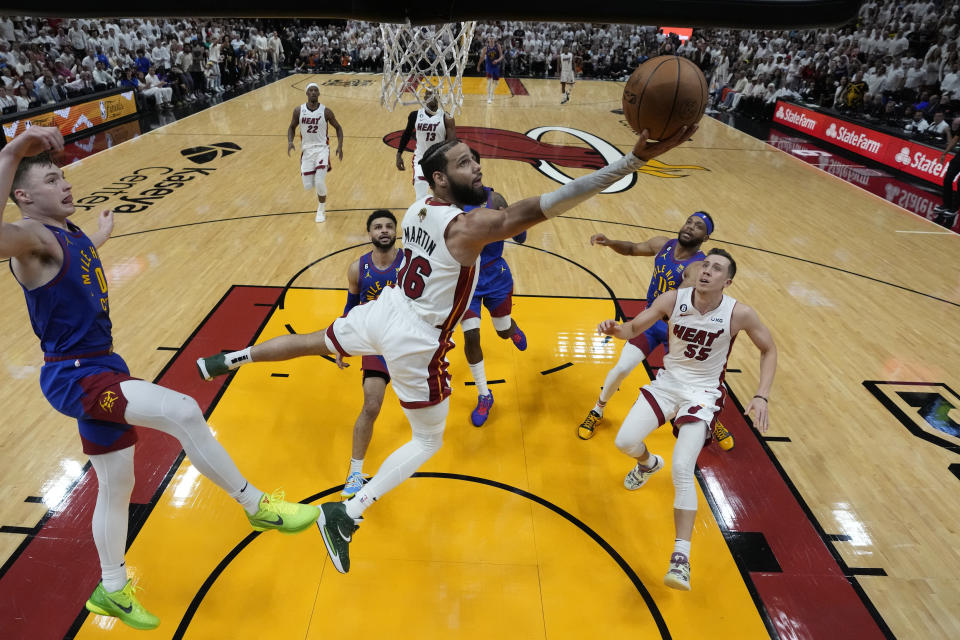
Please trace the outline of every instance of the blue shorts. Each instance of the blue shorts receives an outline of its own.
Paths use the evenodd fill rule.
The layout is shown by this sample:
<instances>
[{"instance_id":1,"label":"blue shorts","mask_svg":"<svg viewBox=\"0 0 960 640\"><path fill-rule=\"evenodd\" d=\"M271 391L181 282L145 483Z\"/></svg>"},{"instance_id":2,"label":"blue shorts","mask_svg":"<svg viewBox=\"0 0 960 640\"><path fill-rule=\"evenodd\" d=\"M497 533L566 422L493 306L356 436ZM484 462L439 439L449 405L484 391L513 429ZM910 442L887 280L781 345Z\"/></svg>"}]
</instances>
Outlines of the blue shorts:
<instances>
[{"instance_id":1,"label":"blue shorts","mask_svg":"<svg viewBox=\"0 0 960 640\"><path fill-rule=\"evenodd\" d=\"M77 420L84 453L90 455L101 454L132 446L137 440L136 430L124 420L127 401L120 388L122 381L138 379L130 376L128 366L118 354L112 354L73 360L45 362L40 373L41 390L52 406L60 412Z\"/></svg>"},{"instance_id":2,"label":"blue shorts","mask_svg":"<svg viewBox=\"0 0 960 640\"><path fill-rule=\"evenodd\" d=\"M486 77L495 80L499 80L501 73L499 64L495 65L488 62L486 62L485 69Z\"/></svg>"},{"instance_id":3,"label":"blue shorts","mask_svg":"<svg viewBox=\"0 0 960 640\"><path fill-rule=\"evenodd\" d=\"M641 350L645 356L649 356L662 343L667 351L669 347L668 342L668 323L662 320L658 320L655 324L650 327L643 333L628 341Z\"/></svg>"},{"instance_id":4,"label":"blue shorts","mask_svg":"<svg viewBox=\"0 0 960 640\"><path fill-rule=\"evenodd\" d=\"M504 258L500 258L481 268L476 289L468 309L464 314L463 318L480 317L481 306L486 307L492 317L503 317L509 315L512 309L512 301L513 283L512 274Z\"/></svg>"}]
</instances>

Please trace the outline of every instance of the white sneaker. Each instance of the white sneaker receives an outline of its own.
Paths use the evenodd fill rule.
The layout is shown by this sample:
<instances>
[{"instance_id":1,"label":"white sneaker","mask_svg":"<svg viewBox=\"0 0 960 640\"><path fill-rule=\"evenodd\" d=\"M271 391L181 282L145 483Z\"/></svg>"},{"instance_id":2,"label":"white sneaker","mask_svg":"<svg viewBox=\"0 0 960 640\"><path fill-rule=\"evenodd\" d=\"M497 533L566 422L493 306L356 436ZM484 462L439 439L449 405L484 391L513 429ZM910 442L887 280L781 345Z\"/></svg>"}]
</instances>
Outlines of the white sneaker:
<instances>
[{"instance_id":1,"label":"white sneaker","mask_svg":"<svg viewBox=\"0 0 960 640\"><path fill-rule=\"evenodd\" d=\"M664 584L669 587L674 589L688 591L690 590L690 566L688 558L683 553L675 552L671 555L669 568L664 578Z\"/></svg>"},{"instance_id":2,"label":"white sneaker","mask_svg":"<svg viewBox=\"0 0 960 640\"><path fill-rule=\"evenodd\" d=\"M655 461L653 466L646 470L642 469L639 463L625 476L624 483L625 488L629 490L636 490L643 486L653 474L663 468L664 464L664 458L654 454Z\"/></svg>"},{"instance_id":3,"label":"white sneaker","mask_svg":"<svg viewBox=\"0 0 960 640\"><path fill-rule=\"evenodd\" d=\"M321 223L325 221L326 217L325 216L325 212L323 211L317 211L315 218L315 222L317 223Z\"/></svg>"},{"instance_id":4,"label":"white sneaker","mask_svg":"<svg viewBox=\"0 0 960 640\"><path fill-rule=\"evenodd\" d=\"M488 104L492 104L492 98L488 98L487 103Z\"/></svg>"}]
</instances>

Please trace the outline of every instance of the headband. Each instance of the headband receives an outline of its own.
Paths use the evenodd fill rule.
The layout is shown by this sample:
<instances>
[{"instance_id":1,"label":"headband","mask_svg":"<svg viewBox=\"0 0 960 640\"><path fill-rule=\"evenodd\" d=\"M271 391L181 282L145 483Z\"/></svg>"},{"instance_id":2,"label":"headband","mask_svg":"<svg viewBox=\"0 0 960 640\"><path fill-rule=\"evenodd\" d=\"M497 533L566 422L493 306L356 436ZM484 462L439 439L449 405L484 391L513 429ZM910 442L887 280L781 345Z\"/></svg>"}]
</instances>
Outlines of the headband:
<instances>
[{"instance_id":1,"label":"headband","mask_svg":"<svg viewBox=\"0 0 960 640\"><path fill-rule=\"evenodd\" d=\"M710 235L714 232L714 226L713 222L708 213L704 212L696 212L692 214L692 217L696 217L701 219L704 223L707 229L707 234Z\"/></svg>"},{"instance_id":2,"label":"headband","mask_svg":"<svg viewBox=\"0 0 960 640\"><path fill-rule=\"evenodd\" d=\"M319 91L319 86L317 83L313 82L310 82L305 88L305 90L309 90L312 87L316 87Z\"/></svg>"}]
</instances>

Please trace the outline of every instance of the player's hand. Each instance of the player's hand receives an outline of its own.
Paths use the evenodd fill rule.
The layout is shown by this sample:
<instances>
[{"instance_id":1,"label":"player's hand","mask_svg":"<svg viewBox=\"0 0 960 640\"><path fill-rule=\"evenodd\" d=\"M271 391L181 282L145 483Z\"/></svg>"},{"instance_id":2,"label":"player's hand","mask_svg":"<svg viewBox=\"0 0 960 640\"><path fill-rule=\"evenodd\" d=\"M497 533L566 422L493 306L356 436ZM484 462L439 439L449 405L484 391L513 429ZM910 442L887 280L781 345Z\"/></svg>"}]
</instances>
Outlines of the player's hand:
<instances>
[{"instance_id":1,"label":"player's hand","mask_svg":"<svg viewBox=\"0 0 960 640\"><path fill-rule=\"evenodd\" d=\"M648 141L649 135L649 130L645 129L642 131L633 149L633 154L638 158L646 161L664 153L690 139L697 129L697 125L683 127L670 137L660 141L651 143Z\"/></svg>"},{"instance_id":2,"label":"player's hand","mask_svg":"<svg viewBox=\"0 0 960 640\"><path fill-rule=\"evenodd\" d=\"M336 357L336 364L340 370L349 367L349 364L344 361L342 354L338 354Z\"/></svg>"},{"instance_id":3,"label":"player's hand","mask_svg":"<svg viewBox=\"0 0 960 640\"><path fill-rule=\"evenodd\" d=\"M595 234L591 236L590 241L591 245L608 246L610 241L604 234Z\"/></svg>"},{"instance_id":4,"label":"player's hand","mask_svg":"<svg viewBox=\"0 0 960 640\"><path fill-rule=\"evenodd\" d=\"M396 157L396 165L397 169L401 171L405 170L405 167L402 156L399 152Z\"/></svg>"},{"instance_id":5,"label":"player's hand","mask_svg":"<svg viewBox=\"0 0 960 640\"><path fill-rule=\"evenodd\" d=\"M616 337L618 333L619 325L615 320L609 319L603 321L598 325L597 330L600 335L610 335Z\"/></svg>"},{"instance_id":6,"label":"player's hand","mask_svg":"<svg viewBox=\"0 0 960 640\"><path fill-rule=\"evenodd\" d=\"M746 415L754 414L752 417L753 425L762 433L766 433L769 425L768 416L768 402L761 398L753 397L743 413Z\"/></svg>"},{"instance_id":7,"label":"player's hand","mask_svg":"<svg viewBox=\"0 0 960 640\"><path fill-rule=\"evenodd\" d=\"M337 146L339 147L338 148L336 152L338 159L342 161L343 159L343 154L342 147Z\"/></svg>"},{"instance_id":8,"label":"player's hand","mask_svg":"<svg viewBox=\"0 0 960 640\"><path fill-rule=\"evenodd\" d=\"M105 237L109 237L114 227L114 217L113 212L110 208L101 212L98 217L98 225L99 231L105 235Z\"/></svg>"},{"instance_id":9,"label":"player's hand","mask_svg":"<svg viewBox=\"0 0 960 640\"><path fill-rule=\"evenodd\" d=\"M64 146L63 136L57 127L50 127L32 126L8 143L5 148L6 152L16 154L21 158L35 155L47 151L61 151Z\"/></svg>"},{"instance_id":10,"label":"player's hand","mask_svg":"<svg viewBox=\"0 0 960 640\"><path fill-rule=\"evenodd\" d=\"M292 142L288 142L287 154L289 158L291 152L295 149L294 143Z\"/></svg>"}]
</instances>

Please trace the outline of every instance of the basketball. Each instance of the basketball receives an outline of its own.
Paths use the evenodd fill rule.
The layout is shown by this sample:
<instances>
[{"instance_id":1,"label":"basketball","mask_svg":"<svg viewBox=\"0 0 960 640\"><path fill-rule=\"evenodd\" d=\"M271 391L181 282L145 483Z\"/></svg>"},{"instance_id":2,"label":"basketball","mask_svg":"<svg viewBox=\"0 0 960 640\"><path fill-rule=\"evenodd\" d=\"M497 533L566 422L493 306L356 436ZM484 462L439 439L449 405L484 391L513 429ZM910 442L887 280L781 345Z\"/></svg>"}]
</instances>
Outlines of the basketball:
<instances>
[{"instance_id":1,"label":"basketball","mask_svg":"<svg viewBox=\"0 0 960 640\"><path fill-rule=\"evenodd\" d=\"M625 86L622 99L623 111L629 125L638 135L644 128L649 131L650 139L657 140L668 138L683 126L698 123L703 115L708 101L708 87L703 72L691 61L681 56L659 56L646 61L633 72Z\"/></svg>"}]
</instances>

